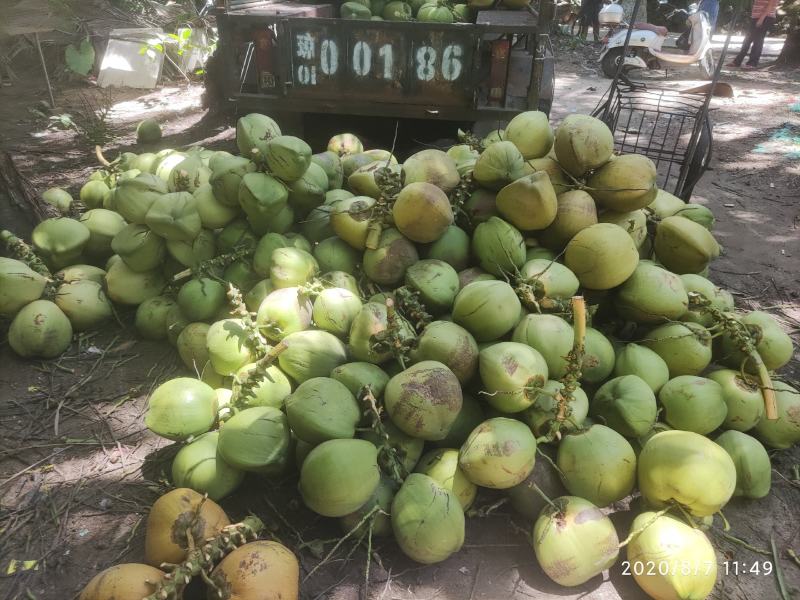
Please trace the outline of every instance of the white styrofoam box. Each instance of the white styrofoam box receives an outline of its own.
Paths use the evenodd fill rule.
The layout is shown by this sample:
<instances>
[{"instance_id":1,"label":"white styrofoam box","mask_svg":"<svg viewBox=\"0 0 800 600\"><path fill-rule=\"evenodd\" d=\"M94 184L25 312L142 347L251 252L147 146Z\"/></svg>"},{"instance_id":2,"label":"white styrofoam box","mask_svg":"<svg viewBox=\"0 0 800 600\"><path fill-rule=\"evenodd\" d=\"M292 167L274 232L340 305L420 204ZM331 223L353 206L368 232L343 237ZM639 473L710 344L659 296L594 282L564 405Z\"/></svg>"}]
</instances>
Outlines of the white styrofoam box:
<instances>
[{"instance_id":1,"label":"white styrofoam box","mask_svg":"<svg viewBox=\"0 0 800 600\"><path fill-rule=\"evenodd\" d=\"M152 89L157 85L164 59L164 53L149 48L147 43L158 44L163 30L156 28L138 28L136 29L115 29L110 32L108 44L101 64L97 82L100 87L127 87L143 89Z\"/></svg>"}]
</instances>

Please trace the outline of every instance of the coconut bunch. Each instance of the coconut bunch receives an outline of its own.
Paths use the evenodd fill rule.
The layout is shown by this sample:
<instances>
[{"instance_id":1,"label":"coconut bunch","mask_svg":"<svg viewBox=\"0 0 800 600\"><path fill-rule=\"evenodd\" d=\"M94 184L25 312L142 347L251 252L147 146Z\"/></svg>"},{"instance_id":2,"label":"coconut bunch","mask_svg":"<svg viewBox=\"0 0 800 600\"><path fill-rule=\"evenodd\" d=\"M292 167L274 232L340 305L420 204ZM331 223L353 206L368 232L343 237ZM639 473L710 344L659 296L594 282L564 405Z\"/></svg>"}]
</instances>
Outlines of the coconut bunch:
<instances>
[{"instance_id":1,"label":"coconut bunch","mask_svg":"<svg viewBox=\"0 0 800 600\"><path fill-rule=\"evenodd\" d=\"M122 156L88 183L122 224L100 253L32 240L33 257L15 245L17 258L0 265L0 312L12 318L11 347L24 356L43 356L57 338L65 349L71 338L39 317L50 275L57 268L98 275L99 287L113 302L136 306L136 328L144 338L173 343L191 374L161 384L150 397L145 422L152 431L181 445L172 466L173 483L223 500L246 482L296 476L303 503L319 515L339 519L347 534L392 536L406 555L424 564L442 561L462 547L467 512L480 488L506 490L515 509L531 521L533 549L546 574L564 586L580 585L618 561L620 537L606 514L611 506L638 490L645 504L624 550L632 563L667 553L678 564L714 552L707 538L684 519L708 519L735 495L758 498L769 493L770 463L765 447L782 450L800 441L800 394L774 374L792 358L792 342L773 317L760 311L736 312L731 295L707 279L708 265L719 253L710 212L657 189L655 167L645 156L613 154L613 135L595 118L571 114L553 131L545 114L527 111L481 141L467 134L447 152L428 148L399 162L388 150L368 149L353 134L336 135L318 155L264 115L247 115L236 124L239 156L200 149ZM652 597L705 597L714 585L716 569L638 581Z\"/></svg>"},{"instance_id":2,"label":"coconut bunch","mask_svg":"<svg viewBox=\"0 0 800 600\"><path fill-rule=\"evenodd\" d=\"M206 584L207 600L255 600L266 597L296 600L299 596L299 564L294 554L279 542L258 539L265 525L256 517L250 515L240 523L232 524L224 510L212 500L188 488L177 488L161 496L152 506L147 519L144 544L144 563L127 563L111 566L94 576L79 595L79 600L180 600L192 579L201 578Z\"/></svg>"},{"instance_id":3,"label":"coconut bunch","mask_svg":"<svg viewBox=\"0 0 800 600\"><path fill-rule=\"evenodd\" d=\"M443 23L474 22L474 12L470 5L453 3L448 0L413 0L409 1L399 0L352 0L342 3L340 9L340 16L344 19L357 19L379 21L416 21Z\"/></svg>"}]
</instances>

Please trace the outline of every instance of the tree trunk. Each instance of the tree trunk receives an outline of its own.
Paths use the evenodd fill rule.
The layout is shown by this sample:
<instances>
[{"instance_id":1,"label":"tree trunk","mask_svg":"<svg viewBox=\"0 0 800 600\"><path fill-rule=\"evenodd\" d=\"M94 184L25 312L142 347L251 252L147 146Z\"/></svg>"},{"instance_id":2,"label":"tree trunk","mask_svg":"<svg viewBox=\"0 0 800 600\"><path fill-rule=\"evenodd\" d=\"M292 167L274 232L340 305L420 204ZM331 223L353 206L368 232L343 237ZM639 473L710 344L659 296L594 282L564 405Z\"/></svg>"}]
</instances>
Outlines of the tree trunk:
<instances>
[{"instance_id":1,"label":"tree trunk","mask_svg":"<svg viewBox=\"0 0 800 600\"><path fill-rule=\"evenodd\" d=\"M798 27L789 32L781 52L776 62L776 65L788 67L796 67L800 66L800 27Z\"/></svg>"}]
</instances>

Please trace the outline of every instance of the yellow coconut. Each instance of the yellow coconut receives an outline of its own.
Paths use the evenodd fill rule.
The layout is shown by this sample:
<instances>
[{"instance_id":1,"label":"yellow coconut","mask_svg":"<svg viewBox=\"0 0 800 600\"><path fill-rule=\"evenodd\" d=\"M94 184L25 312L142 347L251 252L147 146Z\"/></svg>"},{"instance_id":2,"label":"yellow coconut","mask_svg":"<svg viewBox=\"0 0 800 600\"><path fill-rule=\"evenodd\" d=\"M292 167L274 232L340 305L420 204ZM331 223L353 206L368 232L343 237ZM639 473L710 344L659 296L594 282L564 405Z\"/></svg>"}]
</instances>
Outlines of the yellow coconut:
<instances>
[{"instance_id":1,"label":"yellow coconut","mask_svg":"<svg viewBox=\"0 0 800 600\"><path fill-rule=\"evenodd\" d=\"M554 221L545 229L537 234L537 239L539 243L549 248L557 250L562 248L580 231L598 222L597 212L594 200L587 192L580 190L574 190L557 195L557 212Z\"/></svg>"},{"instance_id":2,"label":"yellow coconut","mask_svg":"<svg viewBox=\"0 0 800 600\"><path fill-rule=\"evenodd\" d=\"M558 206L556 195L548 175L541 172L537 172L518 179L502 188L498 193L496 199L497 207L501 215L509 222L519 229L527 231L541 230L549 226L556 217Z\"/></svg>"},{"instance_id":3,"label":"yellow coconut","mask_svg":"<svg viewBox=\"0 0 800 600\"><path fill-rule=\"evenodd\" d=\"M656 197L658 190L656 183L657 172L655 164L646 156L634 154L629 154L616 157L597 170L588 180L588 186L592 196L602 208L623 212L636 210L648 206Z\"/></svg>"},{"instance_id":4,"label":"yellow coconut","mask_svg":"<svg viewBox=\"0 0 800 600\"><path fill-rule=\"evenodd\" d=\"M532 173L542 171L548 174L557 195L572 189L570 178L553 157L548 155L541 158L533 159L526 161L524 165L524 174L528 175Z\"/></svg>"},{"instance_id":5,"label":"yellow coconut","mask_svg":"<svg viewBox=\"0 0 800 600\"><path fill-rule=\"evenodd\" d=\"M526 160L537 159L546 155L550 150L553 144L553 133L549 124L548 115L540 111L526 111L515 116L508 124L505 130L505 139L513 143L520 151ZM529 4L528 0L522 0L518 7L523 7ZM509 2L505 1L504 5L509 6Z\"/></svg>"},{"instance_id":6,"label":"yellow coconut","mask_svg":"<svg viewBox=\"0 0 800 600\"><path fill-rule=\"evenodd\" d=\"M145 535L145 561L151 565L160 565L164 563L179 563L185 559L189 545L189 535L195 544L199 544L208 538L215 535L231 522L221 507L213 501L188 488L178 488L160 497L153 505L148 516Z\"/></svg>"},{"instance_id":7,"label":"yellow coconut","mask_svg":"<svg viewBox=\"0 0 800 600\"><path fill-rule=\"evenodd\" d=\"M612 223L621 227L628 232L637 248L641 249L647 237L647 215L645 211L641 209L639 210L624 212L620 212L609 210L604 211L598 216L598 221L604 223Z\"/></svg>"},{"instance_id":8,"label":"yellow coconut","mask_svg":"<svg viewBox=\"0 0 800 600\"><path fill-rule=\"evenodd\" d=\"M589 115L571 114L564 119L556 130L553 147L558 161L562 168L575 177L582 177L603 165L611 159L614 147L614 141L613 134L603 122Z\"/></svg>"},{"instance_id":9,"label":"yellow coconut","mask_svg":"<svg viewBox=\"0 0 800 600\"><path fill-rule=\"evenodd\" d=\"M154 593L157 585L165 576L164 572L149 565L134 563L126 563L113 566L97 574L86 586L82 591L78 600L139 600Z\"/></svg>"},{"instance_id":10,"label":"yellow coconut","mask_svg":"<svg viewBox=\"0 0 800 600\"><path fill-rule=\"evenodd\" d=\"M405 186L412 183L423 182L434 185L447 193L453 190L460 183L460 178L455 161L446 153L437 149L426 149L412 155L403 163L402 170Z\"/></svg>"},{"instance_id":11,"label":"yellow coconut","mask_svg":"<svg viewBox=\"0 0 800 600\"><path fill-rule=\"evenodd\" d=\"M565 264L578 278L582 286L597 290L611 289L623 283L635 270L639 260L638 250L627 232L619 226L608 223L599 223L582 230L566 246Z\"/></svg>"},{"instance_id":12,"label":"yellow coconut","mask_svg":"<svg viewBox=\"0 0 800 600\"><path fill-rule=\"evenodd\" d=\"M221 596L216 590L208 589L207 596L208 600L297 600L299 593L299 563L294 554L282 544L272 541L260 540L248 543L234 550L221 561L211 574L211 579L221 591Z\"/></svg>"},{"instance_id":13,"label":"yellow coconut","mask_svg":"<svg viewBox=\"0 0 800 600\"><path fill-rule=\"evenodd\" d=\"M435 241L441 237L454 220L453 211L447 196L438 186L425 182L416 182L405 186L396 199L392 212L396 227L402 234L415 242L422 243L427 243Z\"/></svg>"},{"instance_id":14,"label":"yellow coconut","mask_svg":"<svg viewBox=\"0 0 800 600\"><path fill-rule=\"evenodd\" d=\"M678 274L701 273L720 252L720 248L713 236L705 227L684 217L678 216L671 216L662 220L657 226L654 246L656 257L666 268Z\"/></svg>"}]
</instances>

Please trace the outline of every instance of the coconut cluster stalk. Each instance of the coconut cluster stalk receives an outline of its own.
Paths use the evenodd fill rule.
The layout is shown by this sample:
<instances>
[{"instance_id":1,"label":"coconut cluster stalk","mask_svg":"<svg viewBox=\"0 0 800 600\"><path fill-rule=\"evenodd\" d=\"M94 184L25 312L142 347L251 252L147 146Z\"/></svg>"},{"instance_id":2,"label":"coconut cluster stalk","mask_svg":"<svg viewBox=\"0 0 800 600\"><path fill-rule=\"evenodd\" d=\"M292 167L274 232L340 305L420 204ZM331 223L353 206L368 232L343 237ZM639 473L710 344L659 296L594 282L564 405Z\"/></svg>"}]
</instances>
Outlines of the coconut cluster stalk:
<instances>
[{"instance_id":1,"label":"coconut cluster stalk","mask_svg":"<svg viewBox=\"0 0 800 600\"><path fill-rule=\"evenodd\" d=\"M50 271L41 259L28 244L8 230L0 231L0 239L5 245L12 258L14 258L28 265L31 269L44 276L49 278L52 276Z\"/></svg>"},{"instance_id":2,"label":"coconut cluster stalk","mask_svg":"<svg viewBox=\"0 0 800 600\"><path fill-rule=\"evenodd\" d=\"M256 540L264 527L263 522L257 517L251 515L247 517L240 523L227 526L216 536L197 547L191 535L191 528L187 528L187 538L190 544L190 549L186 559L181 563L176 565L164 564L162 568L169 571L163 581L159 583L155 591L143 600L180 600L184 590L194 577L201 576L207 585L216 591L217 587L210 578L210 574L216 564L230 552L246 543Z\"/></svg>"},{"instance_id":3,"label":"coconut cluster stalk","mask_svg":"<svg viewBox=\"0 0 800 600\"><path fill-rule=\"evenodd\" d=\"M374 250L378 248L381 234L384 228L390 221L394 202L402 187L401 174L392 172L388 167L389 159L386 166L377 170L374 175L375 181L380 191L380 196L372 210L371 214L366 243L366 248Z\"/></svg>"},{"instance_id":4,"label":"coconut cluster stalk","mask_svg":"<svg viewBox=\"0 0 800 600\"><path fill-rule=\"evenodd\" d=\"M564 387L559 391L557 399L558 407L556 426L559 427L568 418L568 403L573 400L573 393L578 386L581 375L581 367L585 350L586 322L586 305L583 296L574 296L571 300L573 314L574 342L573 349L567 356L568 364L567 371L562 380Z\"/></svg>"},{"instance_id":5,"label":"coconut cluster stalk","mask_svg":"<svg viewBox=\"0 0 800 600\"><path fill-rule=\"evenodd\" d=\"M742 372L744 378L744 364L747 360L751 360L755 367L765 405L765 415L768 420L778 420L777 402L773 384L768 370L757 349L755 340L745 325L729 315L712 306L708 299L699 294L692 292L689 296L690 307L708 313L720 329L728 333L745 356L742 366Z\"/></svg>"},{"instance_id":6,"label":"coconut cluster stalk","mask_svg":"<svg viewBox=\"0 0 800 600\"><path fill-rule=\"evenodd\" d=\"M405 371L409 353L416 339L409 339L404 335L399 321L402 317L397 313L394 300L386 298L387 318L387 327L385 330L373 335L370 341L371 345L379 352L390 351L403 369Z\"/></svg>"}]
</instances>

